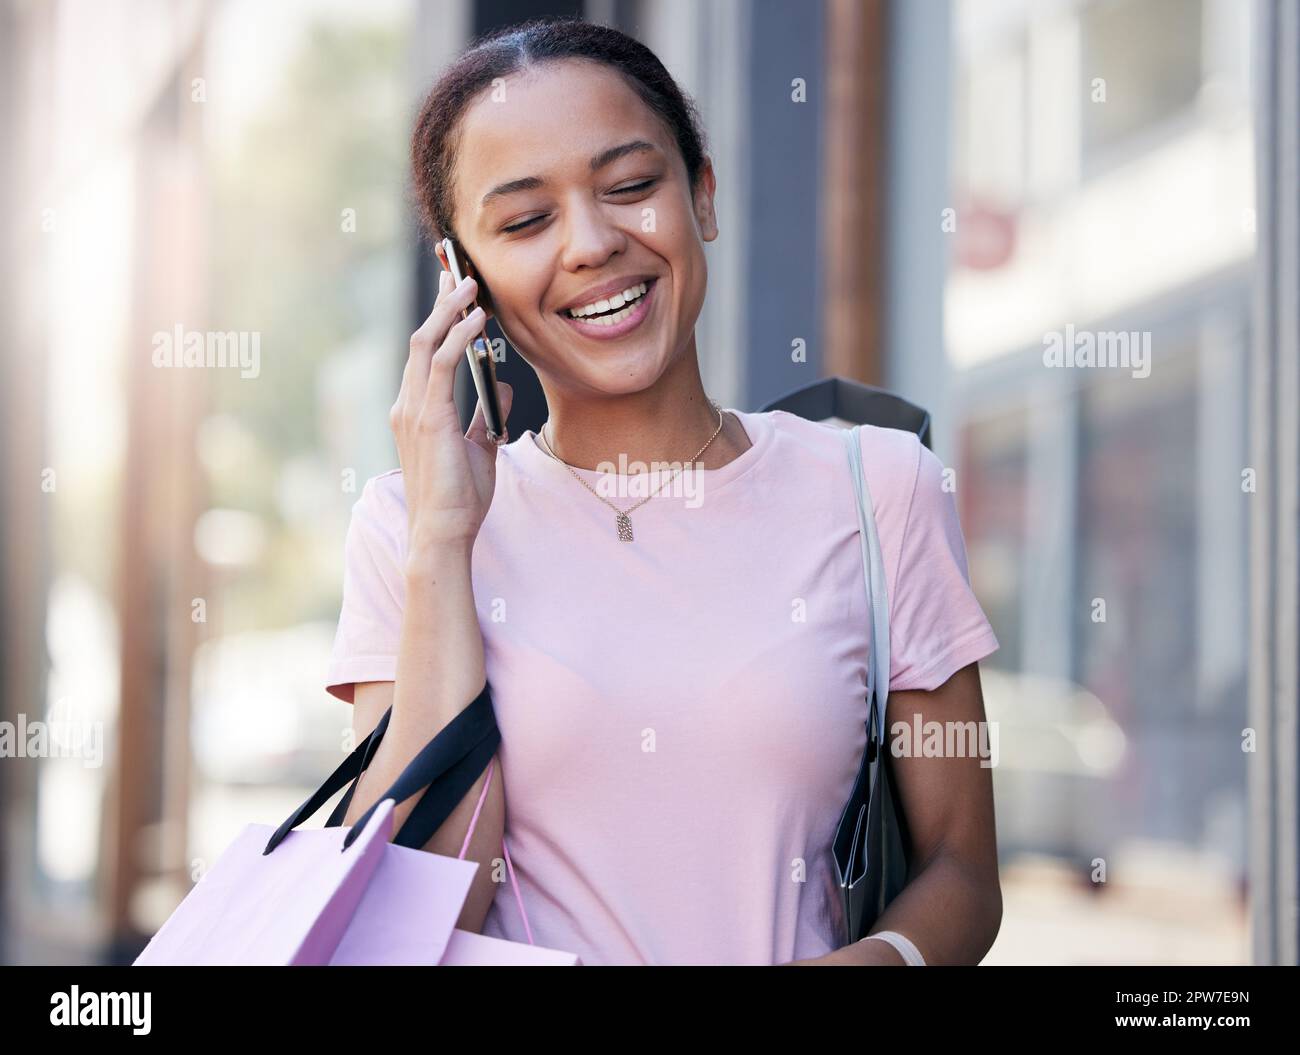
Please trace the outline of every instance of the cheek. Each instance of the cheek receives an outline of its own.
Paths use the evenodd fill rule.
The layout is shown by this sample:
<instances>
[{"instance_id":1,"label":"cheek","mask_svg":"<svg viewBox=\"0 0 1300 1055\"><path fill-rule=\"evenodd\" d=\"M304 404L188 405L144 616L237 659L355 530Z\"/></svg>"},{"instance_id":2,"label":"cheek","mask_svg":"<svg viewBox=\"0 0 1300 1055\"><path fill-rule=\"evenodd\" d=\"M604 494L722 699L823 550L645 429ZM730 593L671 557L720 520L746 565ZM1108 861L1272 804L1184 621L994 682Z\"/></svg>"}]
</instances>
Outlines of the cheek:
<instances>
[{"instance_id":1,"label":"cheek","mask_svg":"<svg viewBox=\"0 0 1300 1055\"><path fill-rule=\"evenodd\" d=\"M524 322L539 311L547 288L547 274L527 259L527 254L512 253L493 262L492 274L500 276L490 285L496 314L507 321Z\"/></svg>"},{"instance_id":2,"label":"cheek","mask_svg":"<svg viewBox=\"0 0 1300 1055\"><path fill-rule=\"evenodd\" d=\"M688 232L683 244L677 248L677 255L671 259L673 264L675 279L679 287L679 296L686 311L698 311L704 299L707 274L707 261L699 242Z\"/></svg>"},{"instance_id":3,"label":"cheek","mask_svg":"<svg viewBox=\"0 0 1300 1055\"><path fill-rule=\"evenodd\" d=\"M675 297L684 303L702 299L706 263L698 233L687 217L675 214L670 217L661 211L656 231L641 236L650 250L668 264L673 280Z\"/></svg>"}]
</instances>

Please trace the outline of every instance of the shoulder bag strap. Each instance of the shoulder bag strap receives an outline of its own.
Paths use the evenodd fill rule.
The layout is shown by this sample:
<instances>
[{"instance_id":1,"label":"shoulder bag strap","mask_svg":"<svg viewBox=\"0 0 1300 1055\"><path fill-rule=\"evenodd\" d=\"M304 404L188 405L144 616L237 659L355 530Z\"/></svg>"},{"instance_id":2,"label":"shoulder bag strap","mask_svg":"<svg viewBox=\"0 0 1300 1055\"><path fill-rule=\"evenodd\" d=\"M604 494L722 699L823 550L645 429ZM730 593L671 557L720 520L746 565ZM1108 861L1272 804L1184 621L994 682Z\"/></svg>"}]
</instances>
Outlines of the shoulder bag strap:
<instances>
[{"instance_id":1,"label":"shoulder bag strap","mask_svg":"<svg viewBox=\"0 0 1300 1055\"><path fill-rule=\"evenodd\" d=\"M857 500L865 583L871 609L870 652L867 675L867 693L873 715L878 722L879 744L885 744L886 715L890 675L889 610L887 582L870 491L865 479L861 454L861 425L842 430L851 466Z\"/></svg>"}]
</instances>

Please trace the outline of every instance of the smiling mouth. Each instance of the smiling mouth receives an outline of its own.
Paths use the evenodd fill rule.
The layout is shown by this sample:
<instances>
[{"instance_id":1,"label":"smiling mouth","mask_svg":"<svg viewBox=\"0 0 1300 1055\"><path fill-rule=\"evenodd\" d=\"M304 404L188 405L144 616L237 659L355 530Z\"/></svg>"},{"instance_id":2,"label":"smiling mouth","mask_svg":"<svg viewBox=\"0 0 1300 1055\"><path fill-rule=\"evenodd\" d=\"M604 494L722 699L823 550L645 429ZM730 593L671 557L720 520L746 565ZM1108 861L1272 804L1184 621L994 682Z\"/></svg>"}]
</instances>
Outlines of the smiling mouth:
<instances>
[{"instance_id":1,"label":"smiling mouth","mask_svg":"<svg viewBox=\"0 0 1300 1055\"><path fill-rule=\"evenodd\" d=\"M615 298L617 304L606 301L597 302L598 310L579 316L573 315L570 309L562 309L556 313L572 328L589 337L600 339L612 339L636 329L644 320L649 310L658 280L654 277L639 285L631 298L621 296ZM600 303L606 304L604 309L598 309Z\"/></svg>"}]
</instances>

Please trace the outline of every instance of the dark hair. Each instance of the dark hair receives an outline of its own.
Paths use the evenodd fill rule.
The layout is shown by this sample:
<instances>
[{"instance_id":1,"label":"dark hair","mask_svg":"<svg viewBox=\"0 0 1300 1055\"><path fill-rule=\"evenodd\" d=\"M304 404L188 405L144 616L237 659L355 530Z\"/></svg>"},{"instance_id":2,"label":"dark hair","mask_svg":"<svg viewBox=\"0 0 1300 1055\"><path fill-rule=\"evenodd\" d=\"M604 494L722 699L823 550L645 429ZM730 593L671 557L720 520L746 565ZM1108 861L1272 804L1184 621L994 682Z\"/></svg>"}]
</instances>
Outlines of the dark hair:
<instances>
[{"instance_id":1,"label":"dark hair","mask_svg":"<svg viewBox=\"0 0 1300 1055\"><path fill-rule=\"evenodd\" d=\"M437 80L424 101L414 127L411 148L413 188L423 229L434 241L452 235L452 182L457 158L458 124L469 103L495 80L535 65L566 59L582 59L607 65L620 72L633 90L662 119L674 135L684 161L690 186L694 187L704 159L705 141L696 105L679 87L654 53L641 42L614 29L570 16L560 16L526 21L494 30L476 40Z\"/></svg>"}]
</instances>

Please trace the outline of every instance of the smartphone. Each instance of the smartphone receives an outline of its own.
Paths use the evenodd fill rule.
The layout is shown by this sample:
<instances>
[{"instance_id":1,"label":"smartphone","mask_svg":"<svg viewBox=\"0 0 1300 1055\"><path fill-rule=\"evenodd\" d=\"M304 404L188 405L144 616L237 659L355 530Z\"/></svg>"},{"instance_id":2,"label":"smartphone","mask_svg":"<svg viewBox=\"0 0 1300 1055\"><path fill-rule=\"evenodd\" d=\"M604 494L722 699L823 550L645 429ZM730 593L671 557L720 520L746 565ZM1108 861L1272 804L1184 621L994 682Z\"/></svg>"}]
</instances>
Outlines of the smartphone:
<instances>
[{"instance_id":1,"label":"smartphone","mask_svg":"<svg viewBox=\"0 0 1300 1055\"><path fill-rule=\"evenodd\" d=\"M505 435L505 425L502 416L490 343L485 328L466 345L466 352L479 403L483 409L487 436L494 444L501 444ZM447 266L457 286L466 275L472 272L463 261L453 240L445 237L441 242ZM462 318L467 317L476 305L473 303L462 311Z\"/></svg>"}]
</instances>

